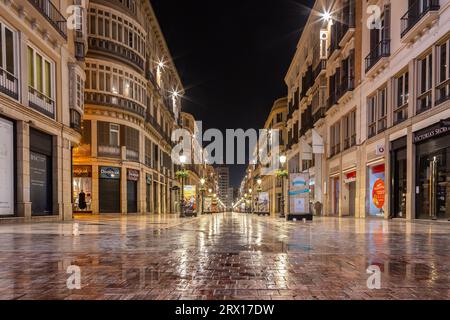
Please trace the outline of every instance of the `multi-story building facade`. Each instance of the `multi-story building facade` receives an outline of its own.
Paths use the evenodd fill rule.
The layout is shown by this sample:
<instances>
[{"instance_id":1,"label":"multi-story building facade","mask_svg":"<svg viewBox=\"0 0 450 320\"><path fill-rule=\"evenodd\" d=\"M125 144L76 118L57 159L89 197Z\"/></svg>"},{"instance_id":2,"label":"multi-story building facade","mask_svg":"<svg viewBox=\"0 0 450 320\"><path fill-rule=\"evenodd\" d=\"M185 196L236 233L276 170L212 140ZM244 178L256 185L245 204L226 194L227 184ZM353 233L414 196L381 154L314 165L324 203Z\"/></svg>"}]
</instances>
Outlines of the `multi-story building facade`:
<instances>
[{"instance_id":1,"label":"multi-story building facade","mask_svg":"<svg viewBox=\"0 0 450 320\"><path fill-rule=\"evenodd\" d=\"M260 193L267 193L269 197L269 213L274 216L281 215L283 195L283 190L282 186L283 180L277 177L277 171L283 167L280 161L280 157L286 154L286 150L288 133L286 124L288 113L288 99L285 97L275 101L264 126L267 133L260 136L256 147L253 153L253 158L260 160L255 163L249 165L239 191L240 197L236 196L236 209L241 210L245 206L247 211L253 211L258 213L258 201ZM277 149L273 144L277 143ZM284 188L285 193L288 188Z\"/></svg>"},{"instance_id":2,"label":"multi-story building facade","mask_svg":"<svg viewBox=\"0 0 450 320\"><path fill-rule=\"evenodd\" d=\"M173 213L178 210L176 204L179 200L179 184L175 176L175 171L171 156L173 143L171 139L172 131L180 126L181 112L180 98L183 93L183 88L156 18L149 1L90 0L87 10L87 54L85 60L86 71L85 92L85 113L82 128L83 137L82 144L74 151L73 203L75 212L110 213Z\"/></svg>"},{"instance_id":3,"label":"multi-story building facade","mask_svg":"<svg viewBox=\"0 0 450 320\"><path fill-rule=\"evenodd\" d=\"M231 207L231 202L232 202L229 198L229 194L228 192L230 184L230 178L229 167L225 166L226 165L221 165L216 168L216 172L218 180L218 195L219 199L223 202L226 207L229 208Z\"/></svg>"},{"instance_id":4,"label":"multi-story building facade","mask_svg":"<svg viewBox=\"0 0 450 320\"><path fill-rule=\"evenodd\" d=\"M83 101L83 84L85 77L83 60L83 34L74 31L75 26L68 20L67 11L76 1L63 0L59 1L14 0L0 2L0 181L0 221L22 221L67 220L72 218L71 191L71 167L72 149L81 141L80 122L84 112Z\"/></svg>"},{"instance_id":5,"label":"multi-story building facade","mask_svg":"<svg viewBox=\"0 0 450 320\"><path fill-rule=\"evenodd\" d=\"M299 42L296 54L286 77L289 92L288 141L289 171L309 173L311 180L312 201L321 203L324 215L420 219L450 219L448 146L449 138L449 76L450 0L400 1L363 1L341 0L325 2L317 1Z\"/></svg>"}]
</instances>

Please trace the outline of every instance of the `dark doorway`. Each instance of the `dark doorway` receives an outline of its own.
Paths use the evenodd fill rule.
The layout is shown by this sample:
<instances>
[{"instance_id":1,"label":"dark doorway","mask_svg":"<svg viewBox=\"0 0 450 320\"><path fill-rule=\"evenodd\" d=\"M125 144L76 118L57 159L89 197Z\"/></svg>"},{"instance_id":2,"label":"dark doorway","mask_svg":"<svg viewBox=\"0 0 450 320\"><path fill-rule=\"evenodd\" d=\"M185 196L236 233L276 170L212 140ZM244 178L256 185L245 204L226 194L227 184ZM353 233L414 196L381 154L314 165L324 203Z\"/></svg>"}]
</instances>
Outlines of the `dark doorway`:
<instances>
[{"instance_id":1,"label":"dark doorway","mask_svg":"<svg viewBox=\"0 0 450 320\"><path fill-rule=\"evenodd\" d=\"M138 208L137 189L138 189L136 181L127 181L127 212L130 213L136 213L138 212Z\"/></svg>"},{"instance_id":2,"label":"dark doorway","mask_svg":"<svg viewBox=\"0 0 450 320\"><path fill-rule=\"evenodd\" d=\"M53 214L53 194L52 181L53 163L52 159L53 149L53 137L34 129L30 129L30 197L32 204L32 216L44 216Z\"/></svg>"}]
</instances>

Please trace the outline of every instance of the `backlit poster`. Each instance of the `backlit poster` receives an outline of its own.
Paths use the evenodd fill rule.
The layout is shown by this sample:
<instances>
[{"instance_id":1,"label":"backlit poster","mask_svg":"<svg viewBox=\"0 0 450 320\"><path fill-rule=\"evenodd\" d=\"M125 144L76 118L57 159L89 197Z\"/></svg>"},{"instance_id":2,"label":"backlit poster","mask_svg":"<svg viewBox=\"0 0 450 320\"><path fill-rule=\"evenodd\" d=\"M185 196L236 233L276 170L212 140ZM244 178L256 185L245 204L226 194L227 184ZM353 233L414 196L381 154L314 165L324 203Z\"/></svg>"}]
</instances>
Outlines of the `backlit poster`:
<instances>
[{"instance_id":1,"label":"backlit poster","mask_svg":"<svg viewBox=\"0 0 450 320\"><path fill-rule=\"evenodd\" d=\"M269 193L265 192L260 192L258 196L258 213L269 213Z\"/></svg>"},{"instance_id":2,"label":"backlit poster","mask_svg":"<svg viewBox=\"0 0 450 320\"><path fill-rule=\"evenodd\" d=\"M196 193L196 186L191 185L188 185L184 186L184 197L185 205L184 210L185 208L185 213L195 213L197 212Z\"/></svg>"},{"instance_id":3,"label":"backlit poster","mask_svg":"<svg viewBox=\"0 0 450 320\"><path fill-rule=\"evenodd\" d=\"M310 196L309 175L305 174L291 174L289 184L289 190L290 212L292 214L309 214L310 212L309 204L310 200Z\"/></svg>"},{"instance_id":4,"label":"backlit poster","mask_svg":"<svg viewBox=\"0 0 450 320\"><path fill-rule=\"evenodd\" d=\"M369 201L369 215L374 216L384 216L385 194L385 164L369 167L369 193L368 197Z\"/></svg>"},{"instance_id":5,"label":"backlit poster","mask_svg":"<svg viewBox=\"0 0 450 320\"><path fill-rule=\"evenodd\" d=\"M14 138L13 129L14 131L13 123L0 117L0 192L0 215L4 216L6 215L14 215Z\"/></svg>"}]
</instances>

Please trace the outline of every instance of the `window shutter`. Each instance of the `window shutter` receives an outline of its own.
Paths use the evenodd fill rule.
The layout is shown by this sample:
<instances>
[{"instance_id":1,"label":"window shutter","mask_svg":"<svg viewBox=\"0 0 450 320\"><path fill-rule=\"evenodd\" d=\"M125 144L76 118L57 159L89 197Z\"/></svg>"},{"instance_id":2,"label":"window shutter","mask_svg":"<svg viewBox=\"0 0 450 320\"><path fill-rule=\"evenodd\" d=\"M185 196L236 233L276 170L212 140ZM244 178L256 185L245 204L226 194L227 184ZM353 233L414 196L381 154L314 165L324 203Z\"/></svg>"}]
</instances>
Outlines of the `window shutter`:
<instances>
[{"instance_id":1,"label":"window shutter","mask_svg":"<svg viewBox=\"0 0 450 320\"><path fill-rule=\"evenodd\" d=\"M390 40L391 36L391 4L387 4L384 8L384 29L383 40Z\"/></svg>"},{"instance_id":2,"label":"window shutter","mask_svg":"<svg viewBox=\"0 0 450 320\"><path fill-rule=\"evenodd\" d=\"M109 123L100 121L97 123L98 139L98 145L106 146L109 145Z\"/></svg>"}]
</instances>

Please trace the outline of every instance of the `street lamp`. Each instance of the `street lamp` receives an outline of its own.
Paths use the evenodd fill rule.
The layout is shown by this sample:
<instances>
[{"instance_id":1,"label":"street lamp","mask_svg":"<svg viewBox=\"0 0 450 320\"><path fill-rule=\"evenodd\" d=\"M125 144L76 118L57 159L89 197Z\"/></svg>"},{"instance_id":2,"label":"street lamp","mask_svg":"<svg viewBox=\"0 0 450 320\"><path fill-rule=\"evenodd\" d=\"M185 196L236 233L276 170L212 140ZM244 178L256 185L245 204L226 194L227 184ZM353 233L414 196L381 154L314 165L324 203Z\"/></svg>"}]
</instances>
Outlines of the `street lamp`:
<instances>
[{"instance_id":1,"label":"street lamp","mask_svg":"<svg viewBox=\"0 0 450 320\"><path fill-rule=\"evenodd\" d=\"M282 188L281 207L280 218L285 218L285 199L284 182L284 178L285 176L284 171L285 165L287 161L287 157L285 155L281 155L279 160L283 171L281 176Z\"/></svg>"},{"instance_id":2,"label":"street lamp","mask_svg":"<svg viewBox=\"0 0 450 320\"><path fill-rule=\"evenodd\" d=\"M251 203L250 208L250 212L252 215L254 210L253 205L253 189L251 188L249 188L250 197Z\"/></svg>"},{"instance_id":3,"label":"street lamp","mask_svg":"<svg viewBox=\"0 0 450 320\"><path fill-rule=\"evenodd\" d=\"M202 200L201 205L202 209L201 210L201 215L205 214L204 213L204 193L205 189L204 186L206 181L203 177L200 181L201 185L201 198L202 196L201 202Z\"/></svg>"},{"instance_id":4,"label":"street lamp","mask_svg":"<svg viewBox=\"0 0 450 320\"><path fill-rule=\"evenodd\" d=\"M179 159L179 161L182 167L181 183L182 183L181 192L181 211L180 216L181 218L185 217L185 208L184 189L184 167L186 163L187 159L188 158L184 155L181 155Z\"/></svg>"}]
</instances>

